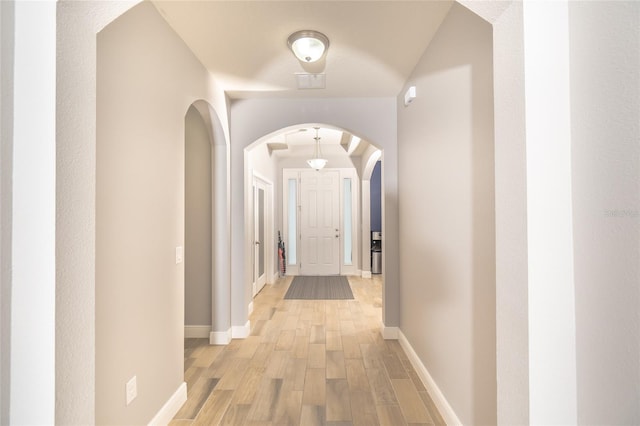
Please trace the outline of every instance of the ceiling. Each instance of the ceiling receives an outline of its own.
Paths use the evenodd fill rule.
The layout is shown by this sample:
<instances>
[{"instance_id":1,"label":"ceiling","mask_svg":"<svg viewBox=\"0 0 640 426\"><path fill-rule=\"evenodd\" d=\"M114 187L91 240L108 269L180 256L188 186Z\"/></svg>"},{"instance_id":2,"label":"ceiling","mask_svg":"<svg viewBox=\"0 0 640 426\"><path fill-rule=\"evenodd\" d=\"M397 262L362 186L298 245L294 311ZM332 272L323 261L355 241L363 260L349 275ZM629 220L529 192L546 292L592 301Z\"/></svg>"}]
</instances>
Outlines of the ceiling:
<instances>
[{"instance_id":1,"label":"ceiling","mask_svg":"<svg viewBox=\"0 0 640 426\"><path fill-rule=\"evenodd\" d=\"M434 1L215 1L152 0L155 6L168 23L221 84L231 99L265 97L393 97L397 96L452 4L452 0ZM325 60L315 65L306 64L306 70L287 48L287 39L290 34L300 29L314 29L326 34L330 40L330 46ZM326 89L297 90L296 73L326 73Z\"/></svg>"},{"instance_id":2,"label":"ceiling","mask_svg":"<svg viewBox=\"0 0 640 426\"><path fill-rule=\"evenodd\" d=\"M215 78L231 99L242 99L263 97L312 98L394 97L398 95L451 7L453 0L375 1L306 1L302 0L282 1L221 1L151 0L158 11ZM294 31L312 29L324 33L330 39L330 46L324 59L314 64L301 64L287 47L287 39ZM309 157L314 153L313 129L303 132L290 128L265 140L271 153L279 157ZM350 145L351 135L324 128L320 130L325 154L359 156L367 149L368 141ZM299 73L324 73L326 83L324 89L297 89L296 78Z\"/></svg>"},{"instance_id":3,"label":"ceiling","mask_svg":"<svg viewBox=\"0 0 640 426\"><path fill-rule=\"evenodd\" d=\"M264 141L266 143L271 155L278 157L290 157L310 158L314 155L315 149L316 128L320 147L320 153L324 156L336 156L340 155L357 156L361 155L369 144L345 132L332 128L308 126L300 126L300 127L289 129L273 136Z\"/></svg>"}]
</instances>

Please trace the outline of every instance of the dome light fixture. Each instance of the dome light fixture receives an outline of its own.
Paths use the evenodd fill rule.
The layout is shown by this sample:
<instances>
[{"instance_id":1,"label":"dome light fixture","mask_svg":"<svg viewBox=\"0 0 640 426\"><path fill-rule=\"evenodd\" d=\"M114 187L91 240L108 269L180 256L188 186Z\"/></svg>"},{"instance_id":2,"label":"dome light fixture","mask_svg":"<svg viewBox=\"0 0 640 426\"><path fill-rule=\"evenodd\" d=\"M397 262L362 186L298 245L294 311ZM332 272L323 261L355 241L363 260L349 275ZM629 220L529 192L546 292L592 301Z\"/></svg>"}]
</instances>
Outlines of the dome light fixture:
<instances>
[{"instance_id":1,"label":"dome light fixture","mask_svg":"<svg viewBox=\"0 0 640 426\"><path fill-rule=\"evenodd\" d=\"M318 135L319 127L314 127L316 134L314 138L315 142L315 154L312 159L306 160L309 166L317 171L321 170L327 164L327 160L320 157L320 151L319 142L321 138Z\"/></svg>"},{"instance_id":2,"label":"dome light fixture","mask_svg":"<svg viewBox=\"0 0 640 426\"><path fill-rule=\"evenodd\" d=\"M288 38L288 45L292 52L300 61L308 63L316 62L324 56L329 46L329 39L323 34L314 30L303 30L292 33Z\"/></svg>"}]
</instances>

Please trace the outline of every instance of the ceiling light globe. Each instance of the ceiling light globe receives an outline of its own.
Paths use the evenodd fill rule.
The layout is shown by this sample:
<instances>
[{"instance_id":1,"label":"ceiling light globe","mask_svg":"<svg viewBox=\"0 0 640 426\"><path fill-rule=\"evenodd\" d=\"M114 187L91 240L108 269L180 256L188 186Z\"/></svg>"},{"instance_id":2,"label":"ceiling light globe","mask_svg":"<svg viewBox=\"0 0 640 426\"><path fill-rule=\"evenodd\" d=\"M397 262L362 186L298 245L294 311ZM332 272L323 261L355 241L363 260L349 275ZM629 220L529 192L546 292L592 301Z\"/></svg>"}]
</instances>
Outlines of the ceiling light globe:
<instances>
[{"instance_id":1,"label":"ceiling light globe","mask_svg":"<svg viewBox=\"0 0 640 426\"><path fill-rule=\"evenodd\" d=\"M288 40L288 44L295 56L301 61L309 63L317 61L323 57L329 45L329 39L323 34L315 31L307 30L303 30L292 34Z\"/></svg>"},{"instance_id":2,"label":"ceiling light globe","mask_svg":"<svg viewBox=\"0 0 640 426\"><path fill-rule=\"evenodd\" d=\"M307 160L307 162L309 166L317 171L322 170L320 169L324 168L328 161L326 159L318 158L312 158L314 159Z\"/></svg>"},{"instance_id":3,"label":"ceiling light globe","mask_svg":"<svg viewBox=\"0 0 640 426\"><path fill-rule=\"evenodd\" d=\"M296 57L301 60L305 62L314 62L320 59L324 52L325 48L321 41L308 37L297 39L292 45L292 49Z\"/></svg>"}]
</instances>

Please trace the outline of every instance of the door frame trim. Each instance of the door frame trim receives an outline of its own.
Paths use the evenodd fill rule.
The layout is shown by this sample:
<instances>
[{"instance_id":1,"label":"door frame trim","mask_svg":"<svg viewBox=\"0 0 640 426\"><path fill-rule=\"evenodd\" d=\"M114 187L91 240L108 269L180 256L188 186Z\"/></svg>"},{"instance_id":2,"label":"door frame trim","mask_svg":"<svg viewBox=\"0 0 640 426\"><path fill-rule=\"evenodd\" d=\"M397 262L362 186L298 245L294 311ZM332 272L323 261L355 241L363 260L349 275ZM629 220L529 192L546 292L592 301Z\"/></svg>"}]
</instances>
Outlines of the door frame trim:
<instances>
[{"instance_id":1,"label":"door frame trim","mask_svg":"<svg viewBox=\"0 0 640 426\"><path fill-rule=\"evenodd\" d=\"M263 242L265 250L264 254L265 258L265 284L272 284L275 268L275 254L273 247L275 243L274 228L274 187L272 182L255 170L252 170L251 192L250 203L251 225L250 230L251 234L252 256L252 274L251 278L252 288L252 297L255 297L258 291L255 274L255 251L254 242L256 241L255 228L255 215L256 207L253 192L256 182L260 182L265 187L265 215L264 220L265 228L264 236L265 242Z\"/></svg>"},{"instance_id":2,"label":"door frame trim","mask_svg":"<svg viewBox=\"0 0 640 426\"><path fill-rule=\"evenodd\" d=\"M343 231L340 235L340 262L339 275L359 275L362 260L360 256L360 250L362 238L361 225L362 224L361 217L362 208L360 202L360 190L362 183L356 169L354 168L327 168L326 170L339 171L340 222L342 230L344 207L344 189L343 180L346 178L352 178L352 265L344 265L344 248ZM288 240L289 242L288 227L288 180L295 178L297 183L297 194L296 223L297 243L296 264L287 264L287 270L286 275L299 275L300 253L300 195L301 172L308 171L308 168L283 168L281 177L282 181L282 194L281 198L282 204L282 237L287 245L287 253L289 253Z\"/></svg>"}]
</instances>

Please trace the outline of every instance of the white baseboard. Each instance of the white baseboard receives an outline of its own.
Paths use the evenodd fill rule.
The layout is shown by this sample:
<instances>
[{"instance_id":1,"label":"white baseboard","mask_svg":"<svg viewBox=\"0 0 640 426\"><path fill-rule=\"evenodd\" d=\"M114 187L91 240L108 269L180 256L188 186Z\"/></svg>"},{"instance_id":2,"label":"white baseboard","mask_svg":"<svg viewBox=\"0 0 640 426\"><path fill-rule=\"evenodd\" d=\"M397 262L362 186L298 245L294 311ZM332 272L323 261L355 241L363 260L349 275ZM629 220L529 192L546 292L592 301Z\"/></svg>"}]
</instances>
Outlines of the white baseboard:
<instances>
[{"instance_id":1,"label":"white baseboard","mask_svg":"<svg viewBox=\"0 0 640 426\"><path fill-rule=\"evenodd\" d=\"M248 322L243 326L232 326L231 330L231 334L232 338L237 339L243 339L249 336L250 334L250 321L246 321Z\"/></svg>"},{"instance_id":2,"label":"white baseboard","mask_svg":"<svg viewBox=\"0 0 640 426\"><path fill-rule=\"evenodd\" d=\"M197 325L185 325L184 330L184 338L205 338L209 337L211 330L211 326L201 325L195 326Z\"/></svg>"},{"instance_id":3,"label":"white baseboard","mask_svg":"<svg viewBox=\"0 0 640 426\"><path fill-rule=\"evenodd\" d=\"M362 271L362 278L372 278L372 274L371 271Z\"/></svg>"},{"instance_id":4,"label":"white baseboard","mask_svg":"<svg viewBox=\"0 0 640 426\"><path fill-rule=\"evenodd\" d=\"M212 345L226 345L230 343L232 334L230 328L226 331L214 332L210 332L209 337L209 343Z\"/></svg>"},{"instance_id":5,"label":"white baseboard","mask_svg":"<svg viewBox=\"0 0 640 426\"><path fill-rule=\"evenodd\" d=\"M187 399L187 385L184 381L169 399L152 419L149 424L151 426L167 426L180 409Z\"/></svg>"},{"instance_id":6,"label":"white baseboard","mask_svg":"<svg viewBox=\"0 0 640 426\"><path fill-rule=\"evenodd\" d=\"M252 311L253 313L254 306L253 301L249 303L248 308L248 315L251 315Z\"/></svg>"},{"instance_id":7,"label":"white baseboard","mask_svg":"<svg viewBox=\"0 0 640 426\"><path fill-rule=\"evenodd\" d=\"M387 327L383 325L381 330L382 332L383 339L388 340L398 340L399 332L399 328L397 327Z\"/></svg>"},{"instance_id":8,"label":"white baseboard","mask_svg":"<svg viewBox=\"0 0 640 426\"><path fill-rule=\"evenodd\" d=\"M443 419L447 425L462 425L462 423L459 419L424 365L406 338L402 332L398 330L398 339L400 344L407 355L411 363L427 390Z\"/></svg>"}]
</instances>

